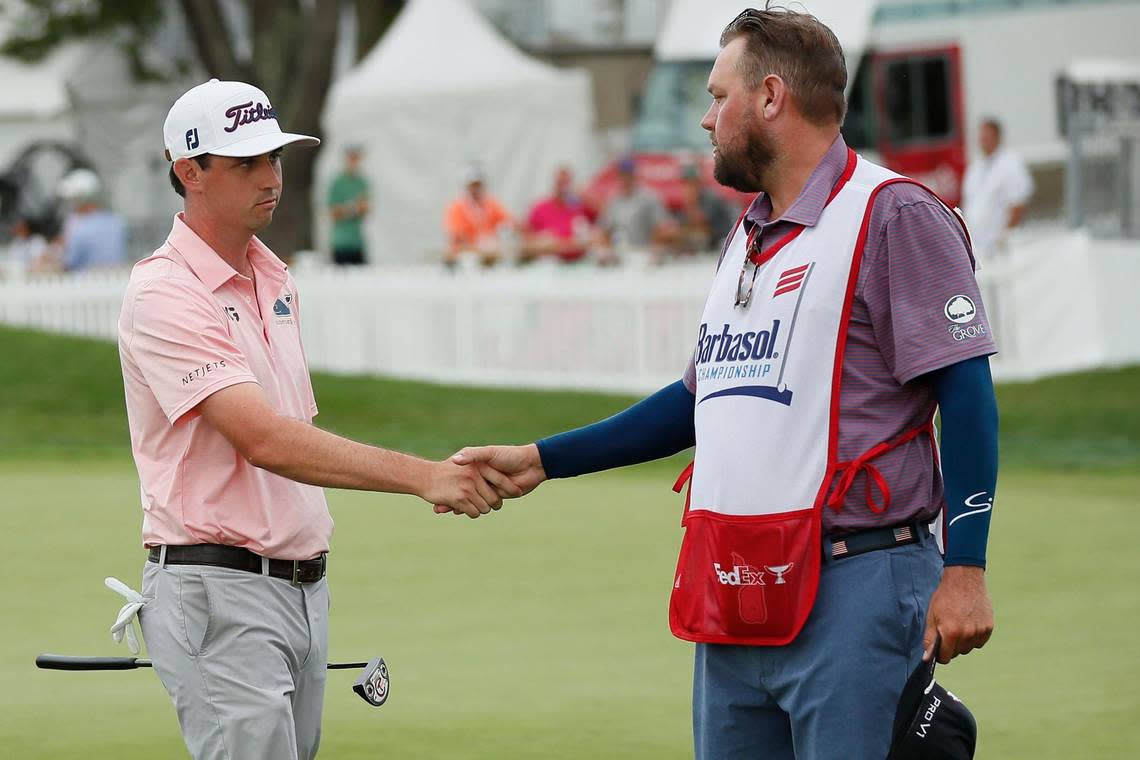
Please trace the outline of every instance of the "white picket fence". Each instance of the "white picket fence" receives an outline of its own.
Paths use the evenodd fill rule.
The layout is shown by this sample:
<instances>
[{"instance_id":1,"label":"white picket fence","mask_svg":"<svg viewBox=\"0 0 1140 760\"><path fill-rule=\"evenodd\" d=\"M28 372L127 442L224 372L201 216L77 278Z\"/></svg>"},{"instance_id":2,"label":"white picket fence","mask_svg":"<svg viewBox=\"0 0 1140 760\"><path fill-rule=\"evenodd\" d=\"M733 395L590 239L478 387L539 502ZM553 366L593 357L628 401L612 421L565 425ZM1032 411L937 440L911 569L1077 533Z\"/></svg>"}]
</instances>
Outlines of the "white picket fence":
<instances>
[{"instance_id":1,"label":"white picket fence","mask_svg":"<svg viewBox=\"0 0 1140 760\"><path fill-rule=\"evenodd\" d=\"M436 268L303 272L297 275L303 305L302 328L310 366L334 372L388 375L460 384L636 391L659 387L680 377L692 348L696 325L715 263L707 260L696 266L643 270L537 269L452 273Z\"/></svg>"},{"instance_id":2,"label":"white picket fence","mask_svg":"<svg viewBox=\"0 0 1140 760\"><path fill-rule=\"evenodd\" d=\"M385 375L446 383L541 388L571 388L637 392L673 382L685 368L695 337L695 327L716 262L707 258L691 265L638 269L541 268L449 272L439 267L296 268L302 307L302 333L310 368L337 373ZM48 331L114 339L127 272L104 272L0 282L0 324L31 327Z\"/></svg>"},{"instance_id":3,"label":"white picket fence","mask_svg":"<svg viewBox=\"0 0 1140 760\"><path fill-rule=\"evenodd\" d=\"M657 268L540 268L450 272L434 267L337 269L298 267L303 333L310 368L337 373L383 375L455 384L645 392L676 380L691 356L698 318L716 264L711 258L690 263ZM982 268L979 278L1001 352L994 360L994 375L1002 379L1026 379L1075 370L1140 362L1140 247L1134 242L1095 241L1079 234L1056 230L1020 238L1006 266ZM113 340L127 273L116 272L21 280L0 280L0 323Z\"/></svg>"}]
</instances>

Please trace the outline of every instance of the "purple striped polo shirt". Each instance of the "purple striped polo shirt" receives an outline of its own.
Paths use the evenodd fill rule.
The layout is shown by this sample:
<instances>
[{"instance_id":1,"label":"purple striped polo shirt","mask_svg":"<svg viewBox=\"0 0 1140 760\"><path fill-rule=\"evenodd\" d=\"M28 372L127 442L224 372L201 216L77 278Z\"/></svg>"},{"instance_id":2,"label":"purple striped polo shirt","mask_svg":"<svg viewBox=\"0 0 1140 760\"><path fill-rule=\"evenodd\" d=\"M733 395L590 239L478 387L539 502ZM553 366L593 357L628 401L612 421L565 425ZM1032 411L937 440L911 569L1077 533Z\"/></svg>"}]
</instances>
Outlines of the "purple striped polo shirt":
<instances>
[{"instance_id":1,"label":"purple striped polo shirt","mask_svg":"<svg viewBox=\"0 0 1140 760\"><path fill-rule=\"evenodd\" d=\"M881 442L891 440L926 421L936 405L935 390L924 374L973 357L995 354L996 350L974 273L974 260L962 228L949 210L928 192L909 182L884 187L874 201L849 324L842 376L838 446L840 461L849 461ZM876 514L866 505L866 473L858 474L840 511L823 508L823 533L833 535L911 520L930 520L945 506L941 475L933 468L928 437L922 435L872 460L890 487L891 503L886 513ZM838 136L793 203L779 219L770 220L771 204L765 193L758 196L744 215L747 231L759 224L763 249L799 226L815 226L831 191L846 165L847 145ZM695 363L691 360L683 378L687 389L695 392ZM964 320L968 304L960 296L975 304L976 312L968 322L955 322L948 314Z\"/></svg>"}]
</instances>

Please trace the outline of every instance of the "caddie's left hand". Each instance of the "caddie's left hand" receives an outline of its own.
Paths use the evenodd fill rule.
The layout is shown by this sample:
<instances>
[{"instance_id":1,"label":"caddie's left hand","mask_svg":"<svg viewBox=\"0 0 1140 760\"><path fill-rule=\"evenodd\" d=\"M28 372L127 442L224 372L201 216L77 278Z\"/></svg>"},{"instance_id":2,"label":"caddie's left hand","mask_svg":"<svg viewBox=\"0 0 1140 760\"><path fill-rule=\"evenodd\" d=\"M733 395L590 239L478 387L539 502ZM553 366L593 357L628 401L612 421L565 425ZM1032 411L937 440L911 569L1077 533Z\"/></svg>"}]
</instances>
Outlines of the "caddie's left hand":
<instances>
[{"instance_id":1,"label":"caddie's left hand","mask_svg":"<svg viewBox=\"0 0 1140 760\"><path fill-rule=\"evenodd\" d=\"M994 625L993 611L986 586L983 568L971 566L946 566L942 578L931 599L928 611L924 636L924 661L929 661L931 656L936 656L939 663L946 664L954 657L982 647L990 638ZM933 652L937 635L941 635L941 645L937 653Z\"/></svg>"}]
</instances>

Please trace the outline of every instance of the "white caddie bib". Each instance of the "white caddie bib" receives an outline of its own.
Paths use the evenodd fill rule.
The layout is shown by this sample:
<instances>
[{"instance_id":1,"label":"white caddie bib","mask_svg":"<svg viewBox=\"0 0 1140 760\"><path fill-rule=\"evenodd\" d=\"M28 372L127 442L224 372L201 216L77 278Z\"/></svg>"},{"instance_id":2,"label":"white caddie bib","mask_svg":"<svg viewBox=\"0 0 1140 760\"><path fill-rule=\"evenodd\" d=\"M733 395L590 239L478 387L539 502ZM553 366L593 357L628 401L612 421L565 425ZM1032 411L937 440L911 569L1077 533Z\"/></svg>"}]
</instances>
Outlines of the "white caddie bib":
<instances>
[{"instance_id":1,"label":"white caddie bib","mask_svg":"<svg viewBox=\"0 0 1140 760\"><path fill-rule=\"evenodd\" d=\"M734 231L703 311L696 347L696 452L684 522L686 528L670 608L671 628L679 638L700 642L780 645L796 637L814 603L821 557L821 510L832 482L843 468L837 460L839 387L849 315L871 207L877 187L907 179L849 153L848 163L815 227L801 228L763 249L759 244L750 248L742 219ZM735 306L742 270L749 255L759 262L748 306Z\"/></svg>"}]
</instances>

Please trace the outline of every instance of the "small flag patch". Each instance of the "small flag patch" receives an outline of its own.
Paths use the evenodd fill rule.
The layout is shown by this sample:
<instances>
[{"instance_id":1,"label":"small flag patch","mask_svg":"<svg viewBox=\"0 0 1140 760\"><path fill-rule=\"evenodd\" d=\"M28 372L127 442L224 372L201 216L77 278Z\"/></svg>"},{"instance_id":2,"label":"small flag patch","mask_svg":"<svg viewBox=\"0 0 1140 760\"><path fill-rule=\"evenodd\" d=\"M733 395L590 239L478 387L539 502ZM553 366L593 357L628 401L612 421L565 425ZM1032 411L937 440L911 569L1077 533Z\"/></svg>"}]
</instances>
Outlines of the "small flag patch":
<instances>
[{"instance_id":1,"label":"small flag patch","mask_svg":"<svg viewBox=\"0 0 1140 760\"><path fill-rule=\"evenodd\" d=\"M797 290L803 283L810 265L806 264L785 271L780 275L773 294L774 297Z\"/></svg>"}]
</instances>

